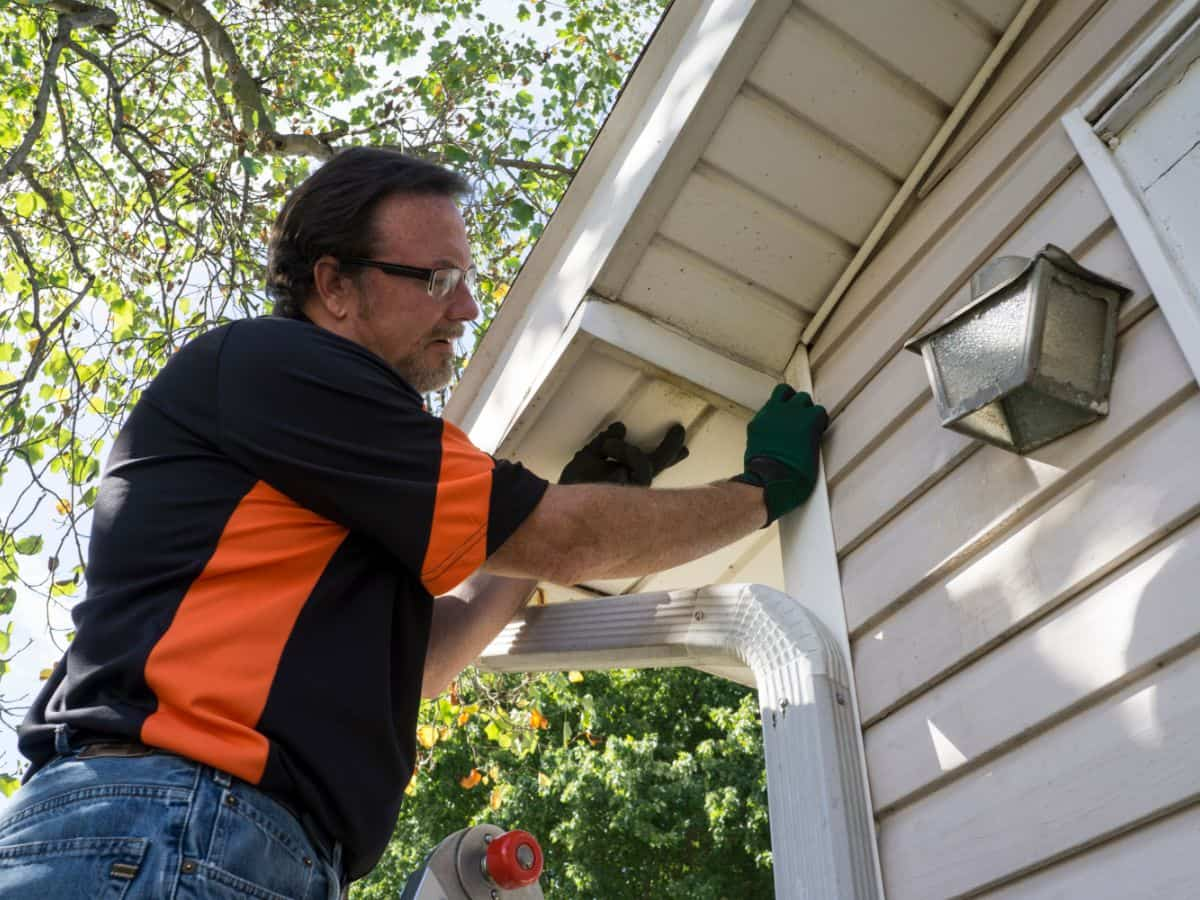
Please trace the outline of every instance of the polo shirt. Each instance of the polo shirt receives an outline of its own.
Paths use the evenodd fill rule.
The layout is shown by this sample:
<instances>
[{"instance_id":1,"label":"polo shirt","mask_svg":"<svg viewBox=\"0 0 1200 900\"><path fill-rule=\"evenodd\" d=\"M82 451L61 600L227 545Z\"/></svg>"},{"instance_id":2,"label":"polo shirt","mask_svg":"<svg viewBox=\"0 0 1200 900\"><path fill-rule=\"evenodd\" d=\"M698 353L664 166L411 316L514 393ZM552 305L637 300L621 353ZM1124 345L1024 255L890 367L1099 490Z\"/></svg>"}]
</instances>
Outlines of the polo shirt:
<instances>
[{"instance_id":1,"label":"polo shirt","mask_svg":"<svg viewBox=\"0 0 1200 900\"><path fill-rule=\"evenodd\" d=\"M458 585L507 539L539 502L547 483L518 464L497 460L473 446L461 430L424 410L421 396L381 359L363 347L305 321L266 317L219 326L180 349L144 391L114 443L99 487L88 550L85 598L73 609L77 635L29 711L18 738L34 772L54 756L54 728L61 723L88 737L134 739L221 769L312 815L328 835L342 842L351 878L367 873L386 848L415 759L415 728L434 596Z\"/></svg>"}]
</instances>

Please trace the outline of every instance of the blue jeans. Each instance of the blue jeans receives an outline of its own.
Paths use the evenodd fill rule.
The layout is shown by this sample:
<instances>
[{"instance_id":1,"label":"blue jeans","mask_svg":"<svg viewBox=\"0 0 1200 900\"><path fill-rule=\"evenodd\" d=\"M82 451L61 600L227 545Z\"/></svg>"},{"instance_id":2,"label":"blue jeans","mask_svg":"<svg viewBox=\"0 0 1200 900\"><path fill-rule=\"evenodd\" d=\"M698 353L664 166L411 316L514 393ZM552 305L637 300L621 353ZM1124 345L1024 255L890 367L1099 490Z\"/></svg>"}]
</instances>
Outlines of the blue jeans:
<instances>
[{"instance_id":1,"label":"blue jeans","mask_svg":"<svg viewBox=\"0 0 1200 900\"><path fill-rule=\"evenodd\" d=\"M156 752L136 757L96 756L82 759L59 730L56 757L20 788L0 821L0 898L37 898L41 900L175 900L211 898L222 900L339 900L340 845L327 854L318 850L295 817L284 807L250 785L220 771L171 754Z\"/></svg>"}]
</instances>

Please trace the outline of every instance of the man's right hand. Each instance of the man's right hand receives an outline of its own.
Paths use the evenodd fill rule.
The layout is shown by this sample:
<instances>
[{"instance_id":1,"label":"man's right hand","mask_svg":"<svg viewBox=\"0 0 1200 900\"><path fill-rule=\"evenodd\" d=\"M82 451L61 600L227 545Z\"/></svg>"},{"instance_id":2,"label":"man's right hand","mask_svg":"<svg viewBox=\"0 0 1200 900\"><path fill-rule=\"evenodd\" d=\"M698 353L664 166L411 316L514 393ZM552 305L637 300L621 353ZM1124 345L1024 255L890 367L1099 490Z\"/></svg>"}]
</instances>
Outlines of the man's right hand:
<instances>
[{"instance_id":1,"label":"man's right hand","mask_svg":"<svg viewBox=\"0 0 1200 900\"><path fill-rule=\"evenodd\" d=\"M828 425L828 416L823 406L814 405L809 393L798 393L786 384L778 384L767 402L756 414L747 427L747 442L744 458L744 472L733 480L762 487L767 511L767 525L801 505L812 492L817 479L820 440Z\"/></svg>"},{"instance_id":2,"label":"man's right hand","mask_svg":"<svg viewBox=\"0 0 1200 900\"><path fill-rule=\"evenodd\" d=\"M558 483L563 485L593 483L629 484L648 487L654 478L664 470L686 459L690 451L684 446L685 430L681 424L671 425L656 450L647 453L625 440L626 428L622 422L614 422L590 441L574 455L561 474Z\"/></svg>"}]
</instances>

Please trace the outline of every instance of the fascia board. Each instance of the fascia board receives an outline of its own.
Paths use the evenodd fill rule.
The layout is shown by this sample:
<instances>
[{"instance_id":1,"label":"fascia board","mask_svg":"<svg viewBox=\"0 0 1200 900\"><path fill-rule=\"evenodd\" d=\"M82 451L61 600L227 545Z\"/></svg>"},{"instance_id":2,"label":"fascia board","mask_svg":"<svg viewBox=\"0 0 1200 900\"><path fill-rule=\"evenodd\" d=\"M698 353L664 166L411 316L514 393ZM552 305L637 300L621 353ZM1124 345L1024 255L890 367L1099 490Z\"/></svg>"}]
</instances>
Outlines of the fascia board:
<instances>
[{"instance_id":1,"label":"fascia board","mask_svg":"<svg viewBox=\"0 0 1200 900\"><path fill-rule=\"evenodd\" d=\"M446 408L446 417L460 425L479 448L494 450L537 385L537 375L546 370L542 362L551 357L575 311L653 187L657 175L720 74L721 80L740 83L740 72L721 67L758 8L772 15L788 6L778 0L701 0L652 88L642 97L628 97L629 103L640 103L621 141L609 160L597 156L591 168L604 170L601 176L579 185L584 201L569 229L558 229L557 240L539 256L537 272L521 273L490 330L498 333L486 339ZM702 145L704 135L692 132L687 140ZM563 201L576 204L574 183ZM681 6L667 16L685 16L688 8Z\"/></svg>"}]
</instances>

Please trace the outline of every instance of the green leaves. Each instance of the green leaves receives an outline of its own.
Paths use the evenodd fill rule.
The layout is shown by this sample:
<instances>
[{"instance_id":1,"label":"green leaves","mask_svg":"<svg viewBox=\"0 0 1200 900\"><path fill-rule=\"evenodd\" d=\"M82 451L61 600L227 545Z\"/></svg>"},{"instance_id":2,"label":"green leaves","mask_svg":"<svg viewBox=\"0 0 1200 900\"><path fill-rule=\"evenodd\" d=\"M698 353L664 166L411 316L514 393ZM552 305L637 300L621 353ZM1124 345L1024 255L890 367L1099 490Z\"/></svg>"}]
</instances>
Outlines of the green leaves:
<instances>
[{"instance_id":1,"label":"green leaves","mask_svg":"<svg viewBox=\"0 0 1200 900\"><path fill-rule=\"evenodd\" d=\"M457 829L483 821L527 829L539 838L547 859L542 884L547 896L624 898L688 896L702 899L771 896L772 878L761 728L754 691L690 670L589 672L582 683L564 673L524 676L464 675L453 695L462 706L491 697L517 726L545 720L555 737L531 748L501 747L497 738L505 732L498 719L476 732L470 728L490 711L486 701L467 727L452 731L422 760L415 788L405 800L393 841L381 866L354 889L356 900L397 897L405 877L434 843ZM434 715L445 697L426 707Z\"/></svg>"},{"instance_id":2,"label":"green leaves","mask_svg":"<svg viewBox=\"0 0 1200 900\"><path fill-rule=\"evenodd\" d=\"M510 205L510 211L515 222L520 226L528 226L532 220L536 212L532 206L520 198L514 198Z\"/></svg>"},{"instance_id":3,"label":"green leaves","mask_svg":"<svg viewBox=\"0 0 1200 900\"><path fill-rule=\"evenodd\" d=\"M17 553L23 555L34 555L41 552L44 544L43 538L39 535L31 535L16 541L14 545Z\"/></svg>"},{"instance_id":4,"label":"green leaves","mask_svg":"<svg viewBox=\"0 0 1200 900\"><path fill-rule=\"evenodd\" d=\"M31 192L19 192L15 198L15 208L18 215L22 217L28 217L32 215L37 207L39 197Z\"/></svg>"}]
</instances>

